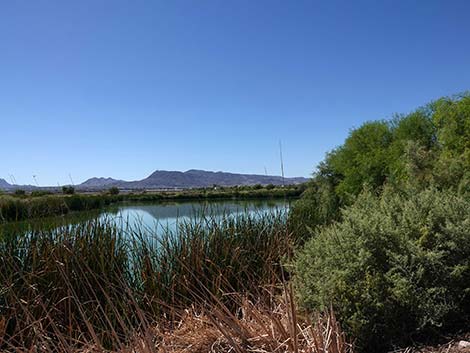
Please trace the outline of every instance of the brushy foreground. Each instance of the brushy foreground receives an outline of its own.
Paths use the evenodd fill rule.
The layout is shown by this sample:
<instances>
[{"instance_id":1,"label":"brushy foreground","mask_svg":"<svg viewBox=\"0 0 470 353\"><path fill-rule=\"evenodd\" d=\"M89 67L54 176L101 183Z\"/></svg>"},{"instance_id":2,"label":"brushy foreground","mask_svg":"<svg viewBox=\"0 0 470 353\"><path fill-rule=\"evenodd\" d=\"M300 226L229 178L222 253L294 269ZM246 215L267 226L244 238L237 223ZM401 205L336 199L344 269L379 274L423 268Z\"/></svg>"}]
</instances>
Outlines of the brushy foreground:
<instances>
[{"instance_id":1,"label":"brushy foreground","mask_svg":"<svg viewBox=\"0 0 470 353\"><path fill-rule=\"evenodd\" d=\"M198 221L182 222L176 232L166 231L157 235L152 229L129 230L135 227L117 226L110 222L96 220L48 231L35 231L26 236L19 234L2 234L0 244L0 350L7 351L83 352L90 351L152 352L222 352L277 351L281 352L322 351L328 347L331 352L345 352L349 349L332 313L328 312L311 323L306 319L298 319L290 288L278 287L284 278L281 262L289 253L294 241L286 227L286 215L282 213L228 216L220 218L203 217Z\"/></svg>"},{"instance_id":2,"label":"brushy foreground","mask_svg":"<svg viewBox=\"0 0 470 353\"><path fill-rule=\"evenodd\" d=\"M333 313L327 312L311 321L297 318L296 307L292 305L290 291L286 290L286 299L280 297L277 302L270 305L257 303L239 297L235 312L223 305L214 304L204 309L189 308L175 316L170 320L160 319L151 325L143 320L141 327L130 329L125 337L113 331L113 346L96 336L93 340L77 339L71 342L64 333L53 335L44 331L39 322L34 325L35 336L34 343L28 346L15 346L3 340L3 351L70 352L78 353L109 352L161 353L165 352L178 353L188 352L199 353L215 352L219 353L240 352L280 352L345 353L353 351ZM147 316L144 312L140 312L143 318ZM0 324L0 334L4 328ZM85 337L89 332L82 332Z\"/></svg>"},{"instance_id":3,"label":"brushy foreground","mask_svg":"<svg viewBox=\"0 0 470 353\"><path fill-rule=\"evenodd\" d=\"M421 191L398 192L387 188L380 196L368 191L361 194L354 205L343 210L341 222L319 228L314 235L297 255L296 265L297 287L304 306L316 310L332 304L348 332L356 338L359 348L364 351L383 351L392 347L401 347L420 341L434 342L440 335L467 329L470 321L470 202L468 198L432 188Z\"/></svg>"}]
</instances>

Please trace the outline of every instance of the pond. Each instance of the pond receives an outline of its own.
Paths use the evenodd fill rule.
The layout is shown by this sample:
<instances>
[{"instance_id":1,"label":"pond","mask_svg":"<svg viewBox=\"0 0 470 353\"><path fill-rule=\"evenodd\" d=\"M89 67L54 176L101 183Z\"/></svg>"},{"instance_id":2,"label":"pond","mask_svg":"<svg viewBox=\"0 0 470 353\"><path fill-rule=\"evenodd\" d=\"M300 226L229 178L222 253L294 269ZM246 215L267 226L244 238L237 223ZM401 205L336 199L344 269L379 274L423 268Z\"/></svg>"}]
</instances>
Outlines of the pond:
<instances>
[{"instance_id":1,"label":"pond","mask_svg":"<svg viewBox=\"0 0 470 353\"><path fill-rule=\"evenodd\" d=\"M78 212L58 217L54 217L10 223L0 226L0 233L11 234L28 233L32 231L49 230L63 226L72 225L95 219L100 219L126 228L131 231L135 228L151 230L158 233L164 230L174 231L181 222L209 217L219 219L225 216L234 216L240 214L248 214L255 216L273 212L286 212L290 206L290 200L279 199L279 200L208 201L192 202L183 202L135 203L125 202L95 211Z\"/></svg>"}]
</instances>

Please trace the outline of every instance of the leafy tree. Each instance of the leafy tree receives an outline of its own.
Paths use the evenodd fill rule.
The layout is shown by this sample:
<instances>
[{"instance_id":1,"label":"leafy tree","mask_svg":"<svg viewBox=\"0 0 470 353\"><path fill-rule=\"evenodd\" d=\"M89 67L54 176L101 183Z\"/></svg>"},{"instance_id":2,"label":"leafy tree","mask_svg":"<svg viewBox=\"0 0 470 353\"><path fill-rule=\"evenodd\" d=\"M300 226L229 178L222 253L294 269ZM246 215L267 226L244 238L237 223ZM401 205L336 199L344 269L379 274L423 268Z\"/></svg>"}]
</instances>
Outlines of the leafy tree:
<instances>
[{"instance_id":1,"label":"leafy tree","mask_svg":"<svg viewBox=\"0 0 470 353\"><path fill-rule=\"evenodd\" d=\"M438 140L443 149L443 152L447 152L453 155L466 155L470 149L470 95L464 95L459 99L455 100L448 98L443 98L435 102L435 112L433 116L433 120L438 132Z\"/></svg>"},{"instance_id":2,"label":"leafy tree","mask_svg":"<svg viewBox=\"0 0 470 353\"><path fill-rule=\"evenodd\" d=\"M345 198L348 194L357 195L363 188L365 184L375 188L382 185L386 180L388 169L389 151L388 149L392 140L392 132L388 123L384 121L377 121L363 124L360 128L352 131L343 145L330 153L327 157L326 162L335 173L342 177L337 187L338 194Z\"/></svg>"},{"instance_id":3,"label":"leafy tree","mask_svg":"<svg viewBox=\"0 0 470 353\"><path fill-rule=\"evenodd\" d=\"M289 215L289 226L301 241L311 235L317 226L328 224L339 218L339 210L342 203L341 199L336 193L335 189L338 184L339 178L334 173L327 163L323 162L319 164L313 179L309 183L300 200L296 201Z\"/></svg>"},{"instance_id":4,"label":"leafy tree","mask_svg":"<svg viewBox=\"0 0 470 353\"><path fill-rule=\"evenodd\" d=\"M435 155L432 152L437 148L436 139L436 130L432 120L431 110L428 105L406 116L397 116L392 121L393 140L389 150L390 156L390 164L388 169L389 175L389 180L395 183L400 183L412 181L416 181L417 176L420 182L430 182L430 171L432 168L430 157Z\"/></svg>"},{"instance_id":5,"label":"leafy tree","mask_svg":"<svg viewBox=\"0 0 470 353\"><path fill-rule=\"evenodd\" d=\"M470 96L464 95L461 99L453 100L449 98L445 98L438 100L435 104L435 112L433 120L437 130L438 143L441 148L441 152L437 161L434 172L436 182L445 187L457 187L461 180L470 170Z\"/></svg>"},{"instance_id":6,"label":"leafy tree","mask_svg":"<svg viewBox=\"0 0 470 353\"><path fill-rule=\"evenodd\" d=\"M391 121L382 121L368 122L356 129L352 130L343 144L326 155L325 159L319 166L302 200L294 204L293 215L309 226L327 223L336 217L340 207L350 205L358 194L366 187L378 192L386 185L393 185L398 190L410 185L421 190L432 185L440 188L457 190L463 192L468 189L470 172L470 96L465 94L452 98L443 98L426 105L407 115L395 116ZM305 231L305 226L295 227ZM302 213L306 218L300 217ZM325 208L329 210L326 214Z\"/></svg>"}]
</instances>

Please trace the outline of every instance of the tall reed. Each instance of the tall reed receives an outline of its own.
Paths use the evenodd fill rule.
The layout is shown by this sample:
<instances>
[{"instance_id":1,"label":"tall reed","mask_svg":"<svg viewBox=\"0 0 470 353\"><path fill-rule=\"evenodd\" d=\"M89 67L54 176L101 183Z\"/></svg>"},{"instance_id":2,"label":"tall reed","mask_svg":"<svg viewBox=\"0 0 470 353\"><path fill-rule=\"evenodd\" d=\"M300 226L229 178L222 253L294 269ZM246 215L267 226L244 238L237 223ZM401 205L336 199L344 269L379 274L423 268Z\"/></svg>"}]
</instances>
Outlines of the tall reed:
<instances>
[{"instance_id":1,"label":"tall reed","mask_svg":"<svg viewBox=\"0 0 470 353\"><path fill-rule=\"evenodd\" d=\"M177 343L172 335L190 322L194 323L202 317L209 336L228 349L249 351L250 347L275 346L284 347L280 351L297 352L300 342L306 342L308 322L296 318L291 295L283 297L282 293L287 291L278 285L283 277L282 261L295 241L287 231L285 212L256 215L248 214L216 217L209 215L186 221L181 221L176 231L151 229L97 219L50 230L34 230L27 234L4 234L0 236L0 350L74 351L99 350L153 352L176 351ZM276 326L271 338L254 338L270 325ZM283 342L290 336L291 343Z\"/></svg>"}]
</instances>

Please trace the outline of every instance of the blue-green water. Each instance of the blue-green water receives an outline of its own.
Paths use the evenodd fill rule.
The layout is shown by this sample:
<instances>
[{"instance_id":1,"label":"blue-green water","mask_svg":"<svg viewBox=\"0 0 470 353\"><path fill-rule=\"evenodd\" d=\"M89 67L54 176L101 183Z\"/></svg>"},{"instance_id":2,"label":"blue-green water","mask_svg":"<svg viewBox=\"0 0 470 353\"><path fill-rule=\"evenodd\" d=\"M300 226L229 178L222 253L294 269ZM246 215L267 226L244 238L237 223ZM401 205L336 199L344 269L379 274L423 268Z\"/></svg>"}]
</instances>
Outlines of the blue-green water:
<instances>
[{"instance_id":1,"label":"blue-green water","mask_svg":"<svg viewBox=\"0 0 470 353\"><path fill-rule=\"evenodd\" d=\"M256 216L272 212L286 212L289 207L289 201L281 200L250 200L248 201L215 201L193 202L135 203L123 203L95 211L74 213L63 216L31 220L3 225L0 229L1 232L26 233L33 231L47 230L88 221L94 219L100 219L114 223L131 231L135 228L151 230L154 234L166 229L173 231L177 228L179 223L191 220L197 220L203 217L220 218L224 216L245 213Z\"/></svg>"},{"instance_id":2,"label":"blue-green water","mask_svg":"<svg viewBox=\"0 0 470 353\"><path fill-rule=\"evenodd\" d=\"M288 209L289 206L288 202L281 200L264 201L219 201L197 202L175 203L166 203L150 204L146 203L136 204L124 204L104 211L100 217L121 224L133 226L134 224L152 229L166 228L175 229L178 223L196 219L203 217L219 218L228 215L235 215L244 213L248 213L255 216L271 212L282 212Z\"/></svg>"}]
</instances>

